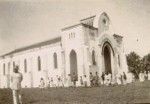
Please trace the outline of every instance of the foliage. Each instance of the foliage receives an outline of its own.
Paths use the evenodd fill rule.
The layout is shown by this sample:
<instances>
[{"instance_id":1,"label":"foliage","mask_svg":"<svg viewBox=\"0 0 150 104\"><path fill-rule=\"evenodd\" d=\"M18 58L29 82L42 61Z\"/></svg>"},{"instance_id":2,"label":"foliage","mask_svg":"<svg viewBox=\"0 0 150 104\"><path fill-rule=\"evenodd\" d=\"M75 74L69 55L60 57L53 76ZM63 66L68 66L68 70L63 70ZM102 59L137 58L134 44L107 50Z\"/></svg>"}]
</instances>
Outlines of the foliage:
<instances>
[{"instance_id":1,"label":"foliage","mask_svg":"<svg viewBox=\"0 0 150 104\"><path fill-rule=\"evenodd\" d=\"M150 53L146 55L145 55L142 60L143 62L143 67L146 71L150 71Z\"/></svg>"},{"instance_id":2,"label":"foliage","mask_svg":"<svg viewBox=\"0 0 150 104\"><path fill-rule=\"evenodd\" d=\"M131 72L136 76L134 77L138 79L138 75L141 69L142 64L141 66L142 63L141 62L140 56L134 52L132 52L126 56L127 58L127 62L130 73Z\"/></svg>"},{"instance_id":3,"label":"foliage","mask_svg":"<svg viewBox=\"0 0 150 104\"><path fill-rule=\"evenodd\" d=\"M128 67L130 72L131 72L136 76L134 77L138 79L139 72L142 71L150 71L150 54L145 55L142 59L138 54L134 53L136 52L132 52L126 56L127 60Z\"/></svg>"}]
</instances>

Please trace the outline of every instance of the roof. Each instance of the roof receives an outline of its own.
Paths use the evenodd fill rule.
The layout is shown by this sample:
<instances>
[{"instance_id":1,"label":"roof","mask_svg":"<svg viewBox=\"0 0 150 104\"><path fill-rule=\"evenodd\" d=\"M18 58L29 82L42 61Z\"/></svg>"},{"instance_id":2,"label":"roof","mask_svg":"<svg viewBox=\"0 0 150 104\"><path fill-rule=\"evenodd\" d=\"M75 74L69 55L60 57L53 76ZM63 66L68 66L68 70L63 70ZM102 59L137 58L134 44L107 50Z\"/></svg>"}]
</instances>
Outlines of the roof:
<instances>
[{"instance_id":1,"label":"roof","mask_svg":"<svg viewBox=\"0 0 150 104\"><path fill-rule=\"evenodd\" d=\"M72 25L61 29L62 31L72 28L82 25L81 23L77 23L79 24Z\"/></svg>"},{"instance_id":2,"label":"roof","mask_svg":"<svg viewBox=\"0 0 150 104\"><path fill-rule=\"evenodd\" d=\"M96 17L96 15L92 16L79 20L82 21L89 19Z\"/></svg>"},{"instance_id":3,"label":"roof","mask_svg":"<svg viewBox=\"0 0 150 104\"><path fill-rule=\"evenodd\" d=\"M75 27L79 26L83 25L81 26L87 27L93 29L98 29L94 27L83 23L78 23L80 24L77 24L63 28L62 31L64 31Z\"/></svg>"},{"instance_id":4,"label":"roof","mask_svg":"<svg viewBox=\"0 0 150 104\"><path fill-rule=\"evenodd\" d=\"M57 37L53 39L51 39L43 42L35 43L37 44L32 44L32 45L20 48L14 50L1 56L0 57L4 57L8 55L9 55L20 52L31 49L40 47L52 44L56 43L61 41L61 37Z\"/></svg>"},{"instance_id":5,"label":"roof","mask_svg":"<svg viewBox=\"0 0 150 104\"><path fill-rule=\"evenodd\" d=\"M123 38L123 36L117 34L113 34L113 36L121 38Z\"/></svg>"}]
</instances>

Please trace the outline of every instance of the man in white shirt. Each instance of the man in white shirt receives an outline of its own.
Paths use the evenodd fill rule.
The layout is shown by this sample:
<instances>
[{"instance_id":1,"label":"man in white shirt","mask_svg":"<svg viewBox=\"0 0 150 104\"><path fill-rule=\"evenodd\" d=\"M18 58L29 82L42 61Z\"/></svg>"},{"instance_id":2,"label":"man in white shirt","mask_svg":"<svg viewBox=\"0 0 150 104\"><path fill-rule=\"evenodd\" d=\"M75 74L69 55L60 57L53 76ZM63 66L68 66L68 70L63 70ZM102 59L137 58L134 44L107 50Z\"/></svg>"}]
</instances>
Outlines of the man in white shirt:
<instances>
[{"instance_id":1,"label":"man in white shirt","mask_svg":"<svg viewBox=\"0 0 150 104\"><path fill-rule=\"evenodd\" d=\"M85 74L83 77L83 83L84 87L87 87L87 78Z\"/></svg>"},{"instance_id":2,"label":"man in white shirt","mask_svg":"<svg viewBox=\"0 0 150 104\"><path fill-rule=\"evenodd\" d=\"M21 83L23 79L23 77L21 73L19 71L19 67L17 66L15 66L14 70L12 71L14 71L11 77L11 81L12 83L11 87L13 94L13 100L14 104L22 104L21 97Z\"/></svg>"}]
</instances>

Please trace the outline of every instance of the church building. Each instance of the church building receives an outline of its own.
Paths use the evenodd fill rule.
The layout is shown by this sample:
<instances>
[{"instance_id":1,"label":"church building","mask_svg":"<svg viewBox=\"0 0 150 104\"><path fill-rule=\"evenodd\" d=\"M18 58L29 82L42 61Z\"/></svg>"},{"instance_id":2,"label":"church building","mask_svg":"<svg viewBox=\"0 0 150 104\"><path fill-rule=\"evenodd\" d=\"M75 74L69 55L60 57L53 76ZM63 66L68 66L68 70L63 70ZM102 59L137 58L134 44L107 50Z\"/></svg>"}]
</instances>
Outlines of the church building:
<instances>
[{"instance_id":1,"label":"church building","mask_svg":"<svg viewBox=\"0 0 150 104\"><path fill-rule=\"evenodd\" d=\"M19 70L23 75L22 87L38 87L40 83L40 79L43 78L46 84L48 83L48 79L52 77L55 81L57 76L61 77L65 86L67 87L66 81L69 74L71 75L74 74L77 76L77 86L80 86L80 76L86 75L88 80L88 85L90 85L89 76L90 71L94 76L96 71L100 77L103 72L108 72L112 74L112 80L115 84L117 74L125 72L127 74L128 72L125 54L124 51L123 37L113 32L111 22L109 17L104 11L98 15L96 15L80 20L78 24L66 27L61 30L60 36L50 40L38 43L32 45L17 49L1 56L0 59L0 88L7 88L11 86L10 77L13 72L14 65L19 65Z\"/></svg>"}]
</instances>

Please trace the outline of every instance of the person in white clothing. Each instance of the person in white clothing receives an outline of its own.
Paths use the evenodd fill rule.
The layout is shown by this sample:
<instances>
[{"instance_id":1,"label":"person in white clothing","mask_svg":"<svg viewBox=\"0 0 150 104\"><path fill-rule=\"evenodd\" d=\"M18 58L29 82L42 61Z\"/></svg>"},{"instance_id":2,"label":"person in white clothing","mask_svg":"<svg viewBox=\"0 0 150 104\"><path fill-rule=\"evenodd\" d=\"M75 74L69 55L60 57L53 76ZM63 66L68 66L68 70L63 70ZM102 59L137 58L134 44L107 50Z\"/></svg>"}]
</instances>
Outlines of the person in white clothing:
<instances>
[{"instance_id":1,"label":"person in white clothing","mask_svg":"<svg viewBox=\"0 0 150 104\"><path fill-rule=\"evenodd\" d=\"M43 89L44 89L45 85L44 79L42 77L40 80L40 88Z\"/></svg>"},{"instance_id":2,"label":"person in white clothing","mask_svg":"<svg viewBox=\"0 0 150 104\"><path fill-rule=\"evenodd\" d=\"M127 75L128 75L127 79L127 83L132 83L133 81L132 77L133 78L132 76L134 75L130 72L128 72Z\"/></svg>"},{"instance_id":3,"label":"person in white clothing","mask_svg":"<svg viewBox=\"0 0 150 104\"><path fill-rule=\"evenodd\" d=\"M11 75L11 83L12 83L11 87L13 94L13 104L22 104L21 97L21 83L23 79L23 77L21 73L19 71L19 67L17 66L16 65L13 71L15 72Z\"/></svg>"},{"instance_id":4,"label":"person in white clothing","mask_svg":"<svg viewBox=\"0 0 150 104\"><path fill-rule=\"evenodd\" d=\"M139 78L140 82L143 82L145 78L144 77L144 73L141 71L139 74Z\"/></svg>"},{"instance_id":5,"label":"person in white clothing","mask_svg":"<svg viewBox=\"0 0 150 104\"><path fill-rule=\"evenodd\" d=\"M83 77L83 83L84 87L87 87L87 78L85 74Z\"/></svg>"},{"instance_id":6,"label":"person in white clothing","mask_svg":"<svg viewBox=\"0 0 150 104\"><path fill-rule=\"evenodd\" d=\"M148 71L148 80L150 80L150 71Z\"/></svg>"},{"instance_id":7,"label":"person in white clothing","mask_svg":"<svg viewBox=\"0 0 150 104\"><path fill-rule=\"evenodd\" d=\"M121 85L121 74L119 72L117 75L117 84L120 85Z\"/></svg>"},{"instance_id":8,"label":"person in white clothing","mask_svg":"<svg viewBox=\"0 0 150 104\"><path fill-rule=\"evenodd\" d=\"M72 86L71 77L70 73L69 75L68 73L67 82L67 86L70 87Z\"/></svg>"}]
</instances>

